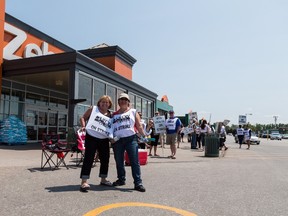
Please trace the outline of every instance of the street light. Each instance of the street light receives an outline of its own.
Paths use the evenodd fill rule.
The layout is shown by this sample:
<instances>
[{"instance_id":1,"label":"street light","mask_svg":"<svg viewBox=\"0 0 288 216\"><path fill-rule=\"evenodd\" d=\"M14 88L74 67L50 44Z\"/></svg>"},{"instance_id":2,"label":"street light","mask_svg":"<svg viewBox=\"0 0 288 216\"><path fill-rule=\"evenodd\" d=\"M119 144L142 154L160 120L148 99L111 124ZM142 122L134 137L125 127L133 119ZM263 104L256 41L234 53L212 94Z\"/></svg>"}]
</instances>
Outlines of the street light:
<instances>
[{"instance_id":1,"label":"street light","mask_svg":"<svg viewBox=\"0 0 288 216\"><path fill-rule=\"evenodd\" d=\"M277 120L279 116L278 115L274 115L273 117L275 122L275 128L277 128Z\"/></svg>"},{"instance_id":2,"label":"street light","mask_svg":"<svg viewBox=\"0 0 288 216\"><path fill-rule=\"evenodd\" d=\"M247 118L248 120L247 115L252 115L252 113L247 113L245 114L247 123L248 125L249 123L248 121Z\"/></svg>"}]
</instances>

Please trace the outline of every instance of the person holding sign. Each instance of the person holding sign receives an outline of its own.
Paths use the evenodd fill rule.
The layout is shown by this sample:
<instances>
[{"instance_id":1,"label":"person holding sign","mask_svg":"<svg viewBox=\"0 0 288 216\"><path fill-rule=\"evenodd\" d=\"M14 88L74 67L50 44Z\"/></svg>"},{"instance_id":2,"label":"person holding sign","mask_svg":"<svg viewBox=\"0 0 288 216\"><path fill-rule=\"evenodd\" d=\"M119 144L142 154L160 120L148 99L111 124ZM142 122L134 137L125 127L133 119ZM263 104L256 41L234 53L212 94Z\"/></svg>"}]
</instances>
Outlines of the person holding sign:
<instances>
[{"instance_id":1,"label":"person holding sign","mask_svg":"<svg viewBox=\"0 0 288 216\"><path fill-rule=\"evenodd\" d=\"M114 113L112 118L114 139L116 142L112 144L117 171L117 175L118 179L112 184L115 186L121 186L126 184L126 174L124 164L124 153L126 150L131 165L133 180L134 178L134 189L141 192L145 192L146 190L142 183L140 165L138 157L138 145L137 141L138 137L136 134L136 129L144 141L145 139L145 132L142 127L141 120L139 115L135 109L130 108L130 100L128 94L124 93L120 93L118 100L118 104L120 108Z\"/></svg>"},{"instance_id":2,"label":"person holding sign","mask_svg":"<svg viewBox=\"0 0 288 216\"><path fill-rule=\"evenodd\" d=\"M100 167L99 176L101 179L100 184L107 186L112 186L112 183L106 179L108 174L109 160L110 156L110 152L109 139L113 139L113 131L111 119L111 114L109 110L112 106L112 101L110 97L104 94L97 102L97 106L93 106L88 109L80 119L80 123L82 128L82 131L86 131L85 142L85 152L83 164L81 171L80 177L82 180L80 190L82 192L86 192L91 188L87 182L90 177L90 174L94 159L96 151L97 150L99 155L100 163Z\"/></svg>"},{"instance_id":3,"label":"person holding sign","mask_svg":"<svg viewBox=\"0 0 288 216\"><path fill-rule=\"evenodd\" d=\"M182 124L179 118L174 117L174 112L175 111L171 110L169 112L169 117L166 121L165 126L166 124L166 133L167 131L166 139L166 144L169 145L170 145L171 155L172 156L168 156L169 158L176 159L175 154L176 156L176 142L177 134L180 132L181 128L181 124Z\"/></svg>"},{"instance_id":4,"label":"person holding sign","mask_svg":"<svg viewBox=\"0 0 288 216\"><path fill-rule=\"evenodd\" d=\"M156 133L154 124L153 119L150 119L147 127L147 130L152 130L151 134L151 138L154 138L155 140L156 141L151 141L150 143L149 156L152 156L152 147L154 150L154 156L160 156L156 153L157 151L157 147L159 139L159 137L160 135ZM159 113L158 114L159 116Z\"/></svg>"}]
</instances>

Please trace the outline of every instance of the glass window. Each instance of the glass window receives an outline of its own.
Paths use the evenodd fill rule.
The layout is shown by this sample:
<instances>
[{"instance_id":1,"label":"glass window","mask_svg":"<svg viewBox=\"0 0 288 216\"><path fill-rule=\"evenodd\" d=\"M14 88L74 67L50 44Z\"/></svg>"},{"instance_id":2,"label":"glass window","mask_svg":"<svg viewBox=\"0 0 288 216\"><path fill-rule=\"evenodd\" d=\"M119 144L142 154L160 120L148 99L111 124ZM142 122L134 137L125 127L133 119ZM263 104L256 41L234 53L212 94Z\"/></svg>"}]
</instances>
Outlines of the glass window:
<instances>
[{"instance_id":1,"label":"glass window","mask_svg":"<svg viewBox=\"0 0 288 216\"><path fill-rule=\"evenodd\" d=\"M79 127L80 123L80 119L89 107L87 106L80 105L76 105L74 116L74 125L78 125Z\"/></svg>"},{"instance_id":2,"label":"glass window","mask_svg":"<svg viewBox=\"0 0 288 216\"><path fill-rule=\"evenodd\" d=\"M148 109L147 110L148 114L147 112L147 117L150 118L152 117L152 110L153 106L152 108L153 103L150 101L148 101L148 105L147 107Z\"/></svg>"},{"instance_id":3,"label":"glass window","mask_svg":"<svg viewBox=\"0 0 288 216\"><path fill-rule=\"evenodd\" d=\"M136 110L141 112L142 104L141 105L142 101L140 97L136 97Z\"/></svg>"},{"instance_id":4,"label":"glass window","mask_svg":"<svg viewBox=\"0 0 288 216\"><path fill-rule=\"evenodd\" d=\"M59 118L58 121L59 121L58 125L61 126L66 126L67 124L67 115L63 114L59 114L58 117Z\"/></svg>"},{"instance_id":5,"label":"glass window","mask_svg":"<svg viewBox=\"0 0 288 216\"><path fill-rule=\"evenodd\" d=\"M66 139L67 129L66 127L62 127L64 128L59 128L58 131L60 139Z\"/></svg>"},{"instance_id":6,"label":"glass window","mask_svg":"<svg viewBox=\"0 0 288 216\"><path fill-rule=\"evenodd\" d=\"M28 141L35 140L37 140L37 131L35 126L29 126L25 127L27 128L27 137Z\"/></svg>"},{"instance_id":7,"label":"glass window","mask_svg":"<svg viewBox=\"0 0 288 216\"><path fill-rule=\"evenodd\" d=\"M111 86L107 85L107 95L111 97L113 105L111 108L112 111L115 111L116 109L116 105L115 107L116 101L116 88Z\"/></svg>"},{"instance_id":8,"label":"glass window","mask_svg":"<svg viewBox=\"0 0 288 216\"><path fill-rule=\"evenodd\" d=\"M40 96L32 93L26 93L26 101L25 99L26 103L32 104L36 104L36 99L37 101L39 97Z\"/></svg>"},{"instance_id":9,"label":"glass window","mask_svg":"<svg viewBox=\"0 0 288 216\"><path fill-rule=\"evenodd\" d=\"M1 95L1 100L9 100L10 98L10 90L6 88L2 88Z\"/></svg>"},{"instance_id":10,"label":"glass window","mask_svg":"<svg viewBox=\"0 0 288 216\"><path fill-rule=\"evenodd\" d=\"M1 100L0 103L0 113L5 113L7 116L9 112L9 106L10 102L7 100Z\"/></svg>"},{"instance_id":11,"label":"glass window","mask_svg":"<svg viewBox=\"0 0 288 216\"><path fill-rule=\"evenodd\" d=\"M98 102L99 98L106 94L105 87L106 86L105 83L101 82L97 80L94 80L94 104L96 104Z\"/></svg>"},{"instance_id":12,"label":"glass window","mask_svg":"<svg viewBox=\"0 0 288 216\"><path fill-rule=\"evenodd\" d=\"M55 113L49 113L49 126L57 126L57 114Z\"/></svg>"},{"instance_id":13,"label":"glass window","mask_svg":"<svg viewBox=\"0 0 288 216\"><path fill-rule=\"evenodd\" d=\"M142 99L142 115L145 119L146 118L148 117L147 110L148 101L144 99Z\"/></svg>"},{"instance_id":14,"label":"glass window","mask_svg":"<svg viewBox=\"0 0 288 216\"><path fill-rule=\"evenodd\" d=\"M39 112L38 119L39 117L38 121L39 125L47 125L47 112Z\"/></svg>"},{"instance_id":15,"label":"glass window","mask_svg":"<svg viewBox=\"0 0 288 216\"><path fill-rule=\"evenodd\" d=\"M58 99L58 107L60 108L67 109L68 107L68 101L66 100Z\"/></svg>"},{"instance_id":16,"label":"glass window","mask_svg":"<svg viewBox=\"0 0 288 216\"><path fill-rule=\"evenodd\" d=\"M27 126L31 126L35 127L33 126L37 125L37 115L36 111L32 110L27 110L26 115L26 124Z\"/></svg>"},{"instance_id":17,"label":"glass window","mask_svg":"<svg viewBox=\"0 0 288 216\"><path fill-rule=\"evenodd\" d=\"M43 134L46 134L47 132L47 127L43 126L39 126L38 129L38 140L42 140L43 138Z\"/></svg>"},{"instance_id":18,"label":"glass window","mask_svg":"<svg viewBox=\"0 0 288 216\"><path fill-rule=\"evenodd\" d=\"M48 105L48 102L49 100L47 96L40 95L42 96L38 96L38 100L37 98L36 103L37 105L46 106Z\"/></svg>"},{"instance_id":19,"label":"glass window","mask_svg":"<svg viewBox=\"0 0 288 216\"><path fill-rule=\"evenodd\" d=\"M10 102L11 103L10 112L11 115L16 115L19 119L23 120L23 113L24 107L24 103L12 102L14 101Z\"/></svg>"},{"instance_id":20,"label":"glass window","mask_svg":"<svg viewBox=\"0 0 288 216\"><path fill-rule=\"evenodd\" d=\"M84 103L82 104L92 105L92 78L90 78L81 74L79 74L79 80L78 87L79 91L78 96L79 99L86 99L86 101L81 103Z\"/></svg>"},{"instance_id":21,"label":"glass window","mask_svg":"<svg viewBox=\"0 0 288 216\"><path fill-rule=\"evenodd\" d=\"M58 102L57 98L50 97L49 106L52 107L57 107L57 102Z\"/></svg>"},{"instance_id":22,"label":"glass window","mask_svg":"<svg viewBox=\"0 0 288 216\"><path fill-rule=\"evenodd\" d=\"M65 109L68 107L68 103L67 100L57 99L59 98L52 98L51 96L49 104L50 107L57 107Z\"/></svg>"},{"instance_id":23,"label":"glass window","mask_svg":"<svg viewBox=\"0 0 288 216\"><path fill-rule=\"evenodd\" d=\"M12 93L11 100L18 101L24 101L25 99L25 93L21 91L16 90L12 90Z\"/></svg>"},{"instance_id":24,"label":"glass window","mask_svg":"<svg viewBox=\"0 0 288 216\"><path fill-rule=\"evenodd\" d=\"M130 93L128 93L130 100L130 106L131 108L135 108L135 95Z\"/></svg>"},{"instance_id":25,"label":"glass window","mask_svg":"<svg viewBox=\"0 0 288 216\"><path fill-rule=\"evenodd\" d=\"M21 90L25 91L25 85L20 83L17 83L13 82L12 84L12 88L15 89Z\"/></svg>"}]
</instances>

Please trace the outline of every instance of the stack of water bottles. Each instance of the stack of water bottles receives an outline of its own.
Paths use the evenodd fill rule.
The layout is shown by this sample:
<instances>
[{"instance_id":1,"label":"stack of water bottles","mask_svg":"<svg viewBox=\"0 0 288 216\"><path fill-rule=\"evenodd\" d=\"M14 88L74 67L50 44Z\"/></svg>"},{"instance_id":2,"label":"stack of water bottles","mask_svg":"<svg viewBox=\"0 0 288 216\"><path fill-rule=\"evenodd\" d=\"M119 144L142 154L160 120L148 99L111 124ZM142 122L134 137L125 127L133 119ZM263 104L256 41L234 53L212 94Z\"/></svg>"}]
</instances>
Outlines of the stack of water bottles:
<instances>
[{"instance_id":1,"label":"stack of water bottles","mask_svg":"<svg viewBox=\"0 0 288 216\"><path fill-rule=\"evenodd\" d=\"M26 125L20 119L15 116L12 115L0 122L0 142L5 144L12 145L22 145L27 143L27 132Z\"/></svg>"}]
</instances>

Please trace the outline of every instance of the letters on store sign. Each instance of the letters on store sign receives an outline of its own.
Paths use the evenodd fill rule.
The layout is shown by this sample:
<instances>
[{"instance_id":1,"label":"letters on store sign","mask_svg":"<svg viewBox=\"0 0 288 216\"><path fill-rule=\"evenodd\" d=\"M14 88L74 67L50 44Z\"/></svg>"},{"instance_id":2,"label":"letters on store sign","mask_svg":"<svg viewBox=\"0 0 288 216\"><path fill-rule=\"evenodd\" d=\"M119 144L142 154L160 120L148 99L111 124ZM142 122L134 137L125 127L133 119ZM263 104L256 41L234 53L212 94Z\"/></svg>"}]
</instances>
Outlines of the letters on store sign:
<instances>
[{"instance_id":1,"label":"letters on store sign","mask_svg":"<svg viewBox=\"0 0 288 216\"><path fill-rule=\"evenodd\" d=\"M4 47L3 52L3 58L7 60L26 58L45 55L51 54L55 54L53 52L49 51L48 50L48 43L44 41L42 43L40 48L37 44L32 43L28 44L27 44L21 56L16 55L15 53L27 39L27 34L23 31L7 23L5 23L4 28L5 31L11 34L17 36L14 38Z\"/></svg>"}]
</instances>

